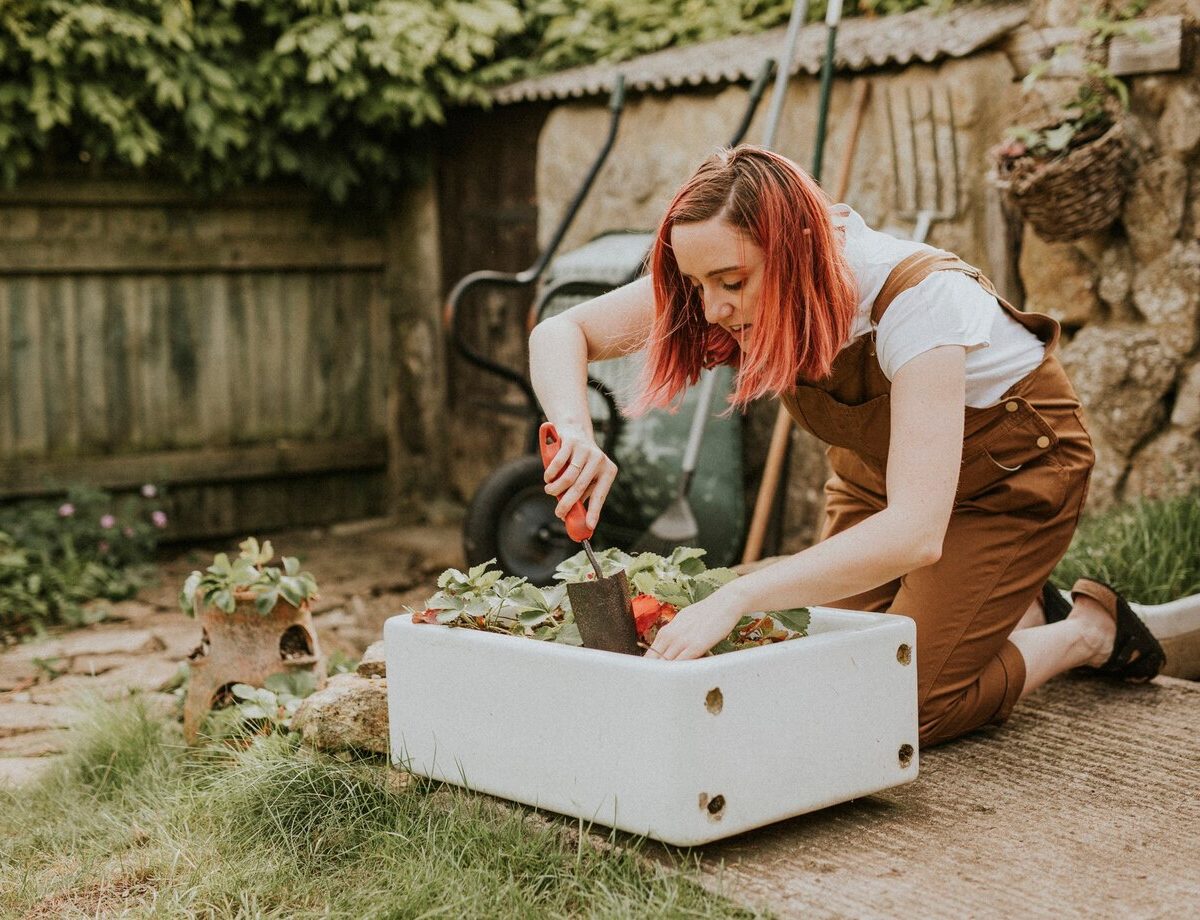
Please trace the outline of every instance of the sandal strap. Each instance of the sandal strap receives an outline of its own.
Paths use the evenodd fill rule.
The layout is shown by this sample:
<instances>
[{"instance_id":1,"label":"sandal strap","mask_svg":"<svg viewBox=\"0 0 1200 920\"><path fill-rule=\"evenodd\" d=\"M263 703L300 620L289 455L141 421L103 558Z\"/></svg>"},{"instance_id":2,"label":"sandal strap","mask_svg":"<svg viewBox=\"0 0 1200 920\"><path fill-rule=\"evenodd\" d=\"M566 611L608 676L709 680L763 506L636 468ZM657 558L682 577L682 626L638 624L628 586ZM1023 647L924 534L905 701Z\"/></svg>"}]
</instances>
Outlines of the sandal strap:
<instances>
[{"instance_id":1,"label":"sandal strap","mask_svg":"<svg viewBox=\"0 0 1200 920\"><path fill-rule=\"evenodd\" d=\"M1165 663L1165 655L1159 642L1128 604L1112 586L1094 579L1078 579L1071 591L1072 597L1086 596L1096 601L1114 618L1116 630L1113 649L1108 660L1097 668L1091 669L1096 673L1138 680L1148 680L1157 675Z\"/></svg>"}]
</instances>

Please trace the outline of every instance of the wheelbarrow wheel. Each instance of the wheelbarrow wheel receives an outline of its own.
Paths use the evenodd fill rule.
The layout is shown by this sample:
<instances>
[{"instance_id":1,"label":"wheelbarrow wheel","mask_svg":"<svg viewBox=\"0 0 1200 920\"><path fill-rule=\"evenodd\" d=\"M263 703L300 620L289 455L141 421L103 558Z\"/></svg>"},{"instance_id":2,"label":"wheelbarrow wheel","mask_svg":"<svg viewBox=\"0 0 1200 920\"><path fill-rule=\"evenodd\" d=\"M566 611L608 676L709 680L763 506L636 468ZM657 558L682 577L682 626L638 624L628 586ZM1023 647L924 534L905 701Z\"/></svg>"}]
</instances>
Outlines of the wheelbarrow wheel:
<instances>
[{"instance_id":1,"label":"wheelbarrow wheel","mask_svg":"<svg viewBox=\"0 0 1200 920\"><path fill-rule=\"evenodd\" d=\"M522 576L539 586L552 584L554 571L560 563L579 551L579 545L569 538L562 521L554 515L555 500L544 492L543 467L539 456L527 455L501 466L484 481L470 502L464 521L464 548L468 565L477 565L494 558L505 574Z\"/></svg>"}]
</instances>

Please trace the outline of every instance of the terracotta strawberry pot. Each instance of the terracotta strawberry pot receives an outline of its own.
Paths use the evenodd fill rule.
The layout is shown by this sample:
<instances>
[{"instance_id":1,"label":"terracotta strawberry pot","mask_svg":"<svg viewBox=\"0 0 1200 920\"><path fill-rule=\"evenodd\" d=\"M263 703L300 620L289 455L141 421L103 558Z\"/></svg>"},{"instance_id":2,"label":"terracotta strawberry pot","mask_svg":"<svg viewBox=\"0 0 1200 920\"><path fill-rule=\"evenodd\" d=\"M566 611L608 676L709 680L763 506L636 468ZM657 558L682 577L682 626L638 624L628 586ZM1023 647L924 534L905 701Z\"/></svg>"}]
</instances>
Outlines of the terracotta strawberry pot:
<instances>
[{"instance_id":1,"label":"terracotta strawberry pot","mask_svg":"<svg viewBox=\"0 0 1200 920\"><path fill-rule=\"evenodd\" d=\"M296 607L281 599L268 614L259 614L251 592L240 592L235 595L236 606L232 614L196 601L203 630L202 643L189 661L190 677L184 708L184 736L189 743L194 743L205 717L210 710L231 701L231 687L238 683L261 687L269 676L304 670L315 674L319 688L324 685L326 672L308 602Z\"/></svg>"}]
</instances>

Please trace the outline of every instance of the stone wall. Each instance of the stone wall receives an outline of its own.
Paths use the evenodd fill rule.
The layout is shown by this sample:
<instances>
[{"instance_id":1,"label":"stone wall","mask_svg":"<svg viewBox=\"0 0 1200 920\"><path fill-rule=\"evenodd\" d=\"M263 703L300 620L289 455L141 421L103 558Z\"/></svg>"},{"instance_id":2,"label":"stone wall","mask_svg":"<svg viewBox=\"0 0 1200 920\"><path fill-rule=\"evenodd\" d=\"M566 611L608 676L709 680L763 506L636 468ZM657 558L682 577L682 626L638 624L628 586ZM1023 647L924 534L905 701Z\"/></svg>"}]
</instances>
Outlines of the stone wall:
<instances>
[{"instance_id":1,"label":"stone wall","mask_svg":"<svg viewBox=\"0 0 1200 920\"><path fill-rule=\"evenodd\" d=\"M845 199L872 225L903 235L912 232L911 204L914 176L921 175L926 198L933 184L931 144L938 144L944 183L951 175L948 152L952 109L960 184L957 215L934 224L928 240L985 268L1010 300L1061 319L1065 333L1062 354L1084 402L1099 456L1090 506L1094 510L1126 497L1177 495L1200 484L1200 366L1196 360L1200 306L1200 168L1200 89L1194 64L1179 73L1131 78L1131 127L1138 147L1134 178L1122 220L1108 232L1070 244L1048 244L1006 219L986 178L989 150L1030 104L1006 54L993 50L936 65L844 76L834 81L823 183L832 190L839 175L855 82L870 81L870 97ZM563 246L568 249L608 229L652 229L674 190L702 158L726 141L743 111L744 87L709 88L634 97L628 105L617 146ZM561 104L550 113L539 139L537 165L539 229L544 241L584 172L608 122L603 99ZM819 519L825 466L820 446L797 431L790 474L785 549L796 549L811 540ZM811 162L817 105L818 80L805 76L792 80L776 148L805 166ZM756 488L775 406L754 409L746 444L748 500ZM1082 12L1076 3L1051 0L1031 7L1033 26L1075 24ZM915 165L902 142L894 158L888 123L906 128L906 106L912 107L917 153ZM765 99L746 140L761 138L768 106ZM1179 12L1198 18L1179 4L1159 4L1147 14Z\"/></svg>"}]
</instances>

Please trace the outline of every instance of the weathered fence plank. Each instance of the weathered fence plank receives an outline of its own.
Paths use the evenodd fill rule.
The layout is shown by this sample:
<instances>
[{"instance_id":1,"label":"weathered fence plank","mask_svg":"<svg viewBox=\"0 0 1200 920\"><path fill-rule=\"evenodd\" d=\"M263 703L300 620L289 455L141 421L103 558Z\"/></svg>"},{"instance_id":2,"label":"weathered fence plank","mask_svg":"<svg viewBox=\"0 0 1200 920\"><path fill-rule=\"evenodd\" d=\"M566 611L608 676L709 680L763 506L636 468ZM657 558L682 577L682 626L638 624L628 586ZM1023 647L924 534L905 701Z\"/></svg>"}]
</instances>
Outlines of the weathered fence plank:
<instances>
[{"instance_id":1,"label":"weathered fence plank","mask_svg":"<svg viewBox=\"0 0 1200 920\"><path fill-rule=\"evenodd\" d=\"M387 506L387 387L394 361L389 340L395 305L382 284L389 260L404 256L387 248L383 231L319 220L305 195L254 190L216 203L164 187L122 182L69 182L0 192L0 502L54 493L76 483L127 490L150 480L168 485L175 536L328 521L381 511Z\"/></svg>"}]
</instances>

